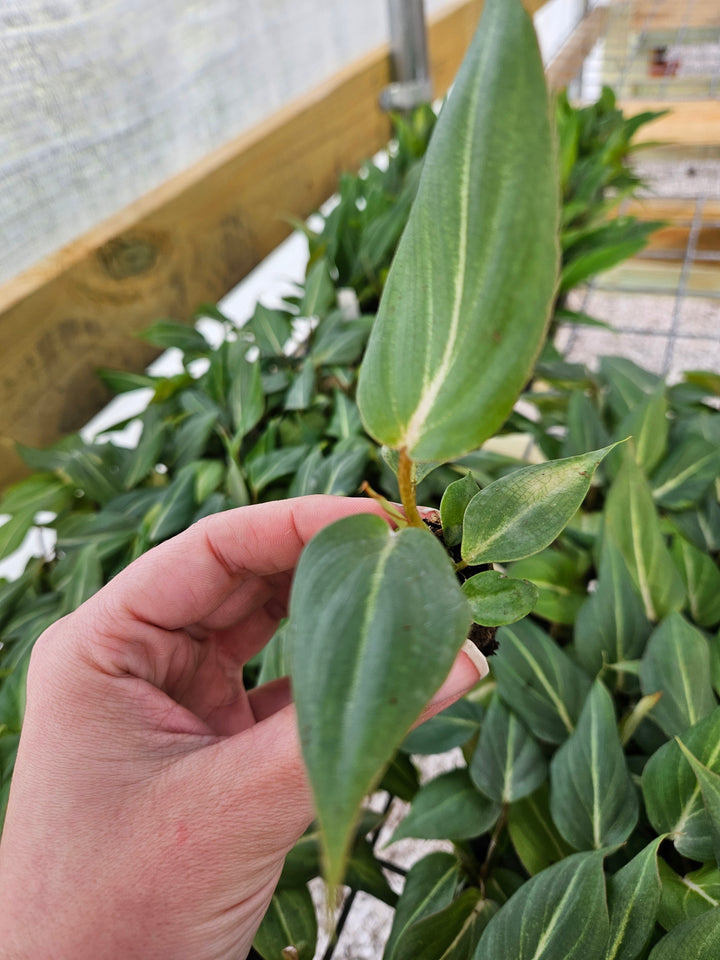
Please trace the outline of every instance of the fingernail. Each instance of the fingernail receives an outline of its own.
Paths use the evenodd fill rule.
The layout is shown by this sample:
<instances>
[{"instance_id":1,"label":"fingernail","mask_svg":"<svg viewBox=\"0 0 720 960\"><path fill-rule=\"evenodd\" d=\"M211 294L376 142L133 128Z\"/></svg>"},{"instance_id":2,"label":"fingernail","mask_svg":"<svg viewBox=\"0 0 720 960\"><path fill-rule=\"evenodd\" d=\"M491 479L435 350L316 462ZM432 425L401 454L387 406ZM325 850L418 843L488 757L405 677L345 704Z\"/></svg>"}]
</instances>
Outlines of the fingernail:
<instances>
[{"instance_id":1,"label":"fingernail","mask_svg":"<svg viewBox=\"0 0 720 960\"><path fill-rule=\"evenodd\" d=\"M471 661L478 671L478 680L484 678L489 672L489 665L487 659L470 639L466 639L461 648L461 650Z\"/></svg>"}]
</instances>

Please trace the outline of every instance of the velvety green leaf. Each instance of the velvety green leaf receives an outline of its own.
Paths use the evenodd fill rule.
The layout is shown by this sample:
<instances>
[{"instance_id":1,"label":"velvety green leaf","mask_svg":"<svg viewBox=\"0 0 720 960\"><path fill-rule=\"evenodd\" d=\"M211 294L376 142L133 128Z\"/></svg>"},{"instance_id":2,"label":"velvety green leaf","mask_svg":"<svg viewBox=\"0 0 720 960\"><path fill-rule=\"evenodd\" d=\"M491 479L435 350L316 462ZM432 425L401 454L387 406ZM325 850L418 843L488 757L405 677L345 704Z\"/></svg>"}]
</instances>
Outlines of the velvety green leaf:
<instances>
[{"instance_id":1,"label":"velvety green leaf","mask_svg":"<svg viewBox=\"0 0 720 960\"><path fill-rule=\"evenodd\" d=\"M184 419L180 425L173 433L172 441L176 454L173 465L180 468L188 467L205 453L210 439L218 425L219 411L206 410L201 412L194 413Z\"/></svg>"},{"instance_id":2,"label":"velvety green leaf","mask_svg":"<svg viewBox=\"0 0 720 960\"><path fill-rule=\"evenodd\" d=\"M264 412L265 402L259 362L251 362L245 359L246 344L236 341L228 355L228 363L231 382L228 397L228 404L235 434L235 442L246 435L260 420Z\"/></svg>"},{"instance_id":3,"label":"velvety green leaf","mask_svg":"<svg viewBox=\"0 0 720 960\"><path fill-rule=\"evenodd\" d=\"M714 858L714 852L710 822L703 803L701 790L694 773L676 742L672 740L656 751L645 766L642 777L642 789L648 818L657 832L670 834L678 853L704 863ZM715 773L720 774L720 707L707 717L682 734L682 741L698 760Z\"/></svg>"},{"instance_id":4,"label":"velvety green leaf","mask_svg":"<svg viewBox=\"0 0 720 960\"><path fill-rule=\"evenodd\" d=\"M411 754L433 754L445 752L457 746L462 746L479 731L484 711L481 705L467 699L462 699L411 731L403 742L402 749Z\"/></svg>"},{"instance_id":5,"label":"velvety green leaf","mask_svg":"<svg viewBox=\"0 0 720 960\"><path fill-rule=\"evenodd\" d=\"M508 828L515 851L528 872L533 876L552 864L563 859L572 853L572 848L561 836L553 823L549 806L549 785L543 784L535 793L511 804L508 817Z\"/></svg>"},{"instance_id":6,"label":"velvety green leaf","mask_svg":"<svg viewBox=\"0 0 720 960\"><path fill-rule=\"evenodd\" d=\"M709 552L715 552L720 550L720 506L715 498L714 492L709 492L695 508L676 513L667 514L667 520L686 539L699 549Z\"/></svg>"},{"instance_id":7,"label":"velvety green leaf","mask_svg":"<svg viewBox=\"0 0 720 960\"><path fill-rule=\"evenodd\" d=\"M234 459L230 459L227 468L226 487L227 493L233 505L238 506L244 506L250 504L250 496L243 472L238 464Z\"/></svg>"},{"instance_id":8,"label":"velvety green leaf","mask_svg":"<svg viewBox=\"0 0 720 960\"><path fill-rule=\"evenodd\" d=\"M645 615L641 598L631 582L626 565L619 550L612 541L607 541L602 548L599 573L596 589L587 599L578 612L574 632L574 643L579 661L591 675L598 673L605 663L616 663L641 657L652 628Z\"/></svg>"},{"instance_id":9,"label":"velvety green leaf","mask_svg":"<svg viewBox=\"0 0 720 960\"><path fill-rule=\"evenodd\" d=\"M258 303L248 326L254 335L262 357L279 357L283 355L284 348L291 335L291 329L289 317L284 311L270 309Z\"/></svg>"},{"instance_id":10,"label":"velvety green leaf","mask_svg":"<svg viewBox=\"0 0 720 960\"><path fill-rule=\"evenodd\" d=\"M666 459L660 465L651 480L653 498L656 503L668 509L677 510L687 509L700 501L711 486L720 471L720 449L700 436L688 434L670 452Z\"/></svg>"},{"instance_id":11,"label":"velvety green leaf","mask_svg":"<svg viewBox=\"0 0 720 960\"><path fill-rule=\"evenodd\" d=\"M446 838L450 836L454 841L478 836L494 825L500 813L500 806L478 792L471 780L467 769L462 768L445 773L423 785L418 792L405 819L401 822L391 838L391 843L407 837L426 839Z\"/></svg>"},{"instance_id":12,"label":"velvety green leaf","mask_svg":"<svg viewBox=\"0 0 720 960\"><path fill-rule=\"evenodd\" d=\"M285 404L285 410L305 410L310 406L315 390L315 371L313 365L307 360L299 371L294 375L286 395Z\"/></svg>"},{"instance_id":13,"label":"velvety green leaf","mask_svg":"<svg viewBox=\"0 0 720 960\"><path fill-rule=\"evenodd\" d=\"M299 316L304 317L323 316L336 300L336 292L325 261L321 260L316 263L308 270L305 282L303 296L299 309Z\"/></svg>"},{"instance_id":14,"label":"velvety green leaf","mask_svg":"<svg viewBox=\"0 0 720 960\"><path fill-rule=\"evenodd\" d=\"M683 733L687 728L710 714L717 707L711 684L710 653L707 639L678 613L673 613L658 626L650 637L640 668L641 691L646 695L661 691L662 695L651 716L669 737Z\"/></svg>"},{"instance_id":15,"label":"velvety green leaf","mask_svg":"<svg viewBox=\"0 0 720 960\"><path fill-rule=\"evenodd\" d=\"M142 432L138 443L128 464L124 479L124 487L129 490L133 488L145 479L159 461L165 435L166 426L164 420L164 411L160 405L151 404L144 413L142 419Z\"/></svg>"},{"instance_id":16,"label":"velvety green leaf","mask_svg":"<svg viewBox=\"0 0 720 960\"><path fill-rule=\"evenodd\" d=\"M638 798L620 742L612 698L602 683L596 680L585 703L575 731L553 757L550 769L550 808L554 823L567 842L577 849L597 849L622 843L628 838L638 820Z\"/></svg>"},{"instance_id":17,"label":"velvety green leaf","mask_svg":"<svg viewBox=\"0 0 720 960\"><path fill-rule=\"evenodd\" d=\"M118 370L101 368L96 371L97 375L115 395L140 389L155 389L158 381L150 375Z\"/></svg>"},{"instance_id":18,"label":"velvety green leaf","mask_svg":"<svg viewBox=\"0 0 720 960\"><path fill-rule=\"evenodd\" d=\"M350 495L359 489L369 457L369 449L367 441L358 437L351 437L338 442L330 456L326 458L319 488L317 492L335 495Z\"/></svg>"},{"instance_id":19,"label":"velvety green leaf","mask_svg":"<svg viewBox=\"0 0 720 960\"><path fill-rule=\"evenodd\" d=\"M659 863L662 892L657 918L659 923L668 930L709 910L720 905L720 871L715 865L707 865L684 876L679 875L661 859Z\"/></svg>"},{"instance_id":20,"label":"velvety green leaf","mask_svg":"<svg viewBox=\"0 0 720 960\"><path fill-rule=\"evenodd\" d=\"M705 809L710 825L710 833L713 845L716 862L720 867L720 775L711 770L699 761L680 739L676 738L679 746L688 762L692 768L701 790Z\"/></svg>"},{"instance_id":21,"label":"velvety green leaf","mask_svg":"<svg viewBox=\"0 0 720 960\"><path fill-rule=\"evenodd\" d=\"M331 326L328 319L321 325L312 348L311 357L315 366L325 366L333 364L353 364L359 359L372 327L372 319L368 317L361 317L354 320L345 320L342 316L338 316L336 322Z\"/></svg>"},{"instance_id":22,"label":"velvety green leaf","mask_svg":"<svg viewBox=\"0 0 720 960\"><path fill-rule=\"evenodd\" d=\"M663 839L661 836L648 845L625 866L607 880L607 889L610 918L610 934L603 960L637 960L641 955L653 932L660 903L661 887L657 856L659 846Z\"/></svg>"},{"instance_id":23,"label":"velvety green leaf","mask_svg":"<svg viewBox=\"0 0 720 960\"><path fill-rule=\"evenodd\" d=\"M427 531L411 527L393 534L385 522L373 515L359 515L342 520L321 531L305 549L295 574L290 606L290 627L292 634L292 675L302 747L323 835L326 875L332 885L341 879L349 841L363 796L373 787L418 714L444 679L467 633L470 614L442 545Z\"/></svg>"},{"instance_id":24,"label":"velvety green leaf","mask_svg":"<svg viewBox=\"0 0 720 960\"><path fill-rule=\"evenodd\" d=\"M487 960L492 957L519 960L601 960L610 930L601 853L582 853L574 855L543 871L524 884L493 918L483 934L473 960Z\"/></svg>"},{"instance_id":25,"label":"velvety green leaf","mask_svg":"<svg viewBox=\"0 0 720 960\"><path fill-rule=\"evenodd\" d=\"M327 434L342 440L356 435L362 431L362 424L356 404L340 390L336 390L334 394L334 403L333 414L327 429Z\"/></svg>"},{"instance_id":26,"label":"velvety green leaf","mask_svg":"<svg viewBox=\"0 0 720 960\"><path fill-rule=\"evenodd\" d=\"M355 842L348 861L344 883L352 889L361 890L394 908L397 901L397 894L391 889L380 865L375 858L372 847L368 840L358 837Z\"/></svg>"},{"instance_id":27,"label":"velvety green leaf","mask_svg":"<svg viewBox=\"0 0 720 960\"><path fill-rule=\"evenodd\" d=\"M96 543L90 543L79 551L73 558L72 574L63 591L64 610L69 613L73 611L103 586L103 574L98 549Z\"/></svg>"},{"instance_id":28,"label":"velvety green leaf","mask_svg":"<svg viewBox=\"0 0 720 960\"><path fill-rule=\"evenodd\" d=\"M683 538L677 537L673 540L671 551L677 565L686 588L692 618L699 626L712 627L720 621L720 571L711 557L706 553L696 548Z\"/></svg>"},{"instance_id":29,"label":"velvety green leaf","mask_svg":"<svg viewBox=\"0 0 720 960\"><path fill-rule=\"evenodd\" d=\"M516 871L501 867L497 867L492 870L492 873L486 884L486 895L500 905L504 904L526 882L526 878Z\"/></svg>"},{"instance_id":30,"label":"velvety green leaf","mask_svg":"<svg viewBox=\"0 0 720 960\"><path fill-rule=\"evenodd\" d=\"M480 889L468 888L448 906L413 923L396 943L393 957L397 960L469 960L481 934L499 907L494 902L484 899Z\"/></svg>"},{"instance_id":31,"label":"velvety green leaf","mask_svg":"<svg viewBox=\"0 0 720 960\"><path fill-rule=\"evenodd\" d=\"M264 960L304 960L313 960L317 938L317 922L314 905L309 891L306 886L293 889L280 889L276 891L254 939L253 946ZM284 952L287 947L295 947L296 954L292 954Z\"/></svg>"},{"instance_id":32,"label":"velvety green leaf","mask_svg":"<svg viewBox=\"0 0 720 960\"><path fill-rule=\"evenodd\" d=\"M676 960L680 957L696 960L716 960L720 953L720 907L716 907L700 916L674 927L651 951L648 960Z\"/></svg>"},{"instance_id":33,"label":"velvety green leaf","mask_svg":"<svg viewBox=\"0 0 720 960\"><path fill-rule=\"evenodd\" d=\"M636 462L648 476L663 458L667 449L669 428L667 399L664 384L631 409L615 430L613 439L620 441L628 437L633 438L630 445L634 453ZM622 461L624 451L620 448L608 459L608 464L616 472Z\"/></svg>"},{"instance_id":34,"label":"velvety green leaf","mask_svg":"<svg viewBox=\"0 0 720 960\"><path fill-rule=\"evenodd\" d=\"M175 534L184 529L190 524L196 506L195 495L196 468L193 463L181 469L175 478L166 489L157 510L154 514L148 532L149 537L152 542L159 542Z\"/></svg>"},{"instance_id":35,"label":"velvety green leaf","mask_svg":"<svg viewBox=\"0 0 720 960\"><path fill-rule=\"evenodd\" d=\"M418 194L389 275L360 375L357 400L367 429L376 440L394 448L406 448L414 460L449 460L477 447L503 423L528 376L542 340L556 277L557 176L542 65L531 21L517 0L488 0L481 23L439 119L425 160Z\"/></svg>"},{"instance_id":36,"label":"velvety green leaf","mask_svg":"<svg viewBox=\"0 0 720 960\"><path fill-rule=\"evenodd\" d=\"M28 516L40 511L46 511L59 512L72 501L72 489L63 481L51 473L37 473L11 486L4 492L0 501L0 514L7 514L14 515L22 512ZM4 552L0 550L0 556Z\"/></svg>"},{"instance_id":37,"label":"velvety green leaf","mask_svg":"<svg viewBox=\"0 0 720 960\"><path fill-rule=\"evenodd\" d=\"M589 450L601 448L607 445L610 439L596 406L590 398L581 390L573 390L570 396L567 413L567 432L563 446L563 456L567 458L583 454Z\"/></svg>"},{"instance_id":38,"label":"velvety green leaf","mask_svg":"<svg viewBox=\"0 0 720 960\"><path fill-rule=\"evenodd\" d=\"M537 602L539 590L527 580L509 578L498 571L490 570L475 575L463 583L462 590L470 604L474 622L488 626L500 626L516 622L531 612Z\"/></svg>"},{"instance_id":39,"label":"velvety green leaf","mask_svg":"<svg viewBox=\"0 0 720 960\"><path fill-rule=\"evenodd\" d=\"M397 753L392 762L385 772L377 789L386 791L408 803L412 801L420 786L418 771L409 756L403 753Z\"/></svg>"},{"instance_id":40,"label":"velvety green leaf","mask_svg":"<svg viewBox=\"0 0 720 960\"><path fill-rule=\"evenodd\" d=\"M537 590L537 598L532 609L535 614L552 622L564 624L573 624L586 597L586 590L582 575L582 571L574 558L554 548L549 548L536 555L516 562L508 569L513 577L523 578L531 582Z\"/></svg>"},{"instance_id":41,"label":"velvety green leaf","mask_svg":"<svg viewBox=\"0 0 720 960\"><path fill-rule=\"evenodd\" d=\"M712 371L702 370L685 371L683 375L687 382L699 385L709 394L720 395L720 375Z\"/></svg>"},{"instance_id":42,"label":"velvety green leaf","mask_svg":"<svg viewBox=\"0 0 720 960\"><path fill-rule=\"evenodd\" d=\"M197 503L202 504L216 491L225 478L226 470L225 464L218 460L196 460L195 491L195 498Z\"/></svg>"},{"instance_id":43,"label":"velvety green leaf","mask_svg":"<svg viewBox=\"0 0 720 960\"><path fill-rule=\"evenodd\" d=\"M471 779L480 790L497 803L511 803L533 793L547 778L547 762L538 744L523 725L498 697L494 697L482 726L480 737L469 768Z\"/></svg>"},{"instance_id":44,"label":"velvety green leaf","mask_svg":"<svg viewBox=\"0 0 720 960\"><path fill-rule=\"evenodd\" d=\"M441 502L440 509L443 537L444 541L449 548L460 544L462 540L463 522L465 511L470 502L479 491L479 487L471 473L467 473L464 477L450 484L444 491Z\"/></svg>"},{"instance_id":45,"label":"velvety green leaf","mask_svg":"<svg viewBox=\"0 0 720 960\"><path fill-rule=\"evenodd\" d=\"M555 644L545 632L527 619L498 630L499 650L493 659L493 670L498 682L498 692L536 737L551 743L562 743L573 730L591 683L586 673L570 660L566 653Z\"/></svg>"},{"instance_id":46,"label":"velvety green leaf","mask_svg":"<svg viewBox=\"0 0 720 960\"><path fill-rule=\"evenodd\" d=\"M211 350L210 346L200 332L193 327L185 325L175 321L161 320L156 322L137 335L141 339L154 345L165 349L174 347L188 354L206 354Z\"/></svg>"},{"instance_id":47,"label":"velvety green leaf","mask_svg":"<svg viewBox=\"0 0 720 960\"><path fill-rule=\"evenodd\" d=\"M462 557L471 564L517 560L538 552L551 544L580 506L589 488L595 468L613 447L607 447L579 456L525 467L495 481L476 495L467 507L464 520L462 547Z\"/></svg>"},{"instance_id":48,"label":"velvety green leaf","mask_svg":"<svg viewBox=\"0 0 720 960\"><path fill-rule=\"evenodd\" d=\"M7 519L0 527L0 557L7 557L21 546L27 535L33 525L36 511L32 508L16 511L14 516Z\"/></svg>"},{"instance_id":49,"label":"velvety green leaf","mask_svg":"<svg viewBox=\"0 0 720 960\"><path fill-rule=\"evenodd\" d=\"M629 448L627 449L623 464L607 498L605 513L605 534L620 550L642 598L648 620L656 622L674 610L680 609L685 601L685 592L682 581L663 538L649 487Z\"/></svg>"},{"instance_id":50,"label":"velvety green leaf","mask_svg":"<svg viewBox=\"0 0 720 960\"><path fill-rule=\"evenodd\" d=\"M615 356L607 356L600 359L600 377L607 385L608 402L618 421L624 417L650 394L662 386L662 378L640 367L627 358Z\"/></svg>"},{"instance_id":51,"label":"velvety green leaf","mask_svg":"<svg viewBox=\"0 0 720 960\"><path fill-rule=\"evenodd\" d=\"M245 462L245 466L249 483L255 492L259 493L274 481L293 473L298 468L309 451L308 445L301 445L282 448L263 454Z\"/></svg>"},{"instance_id":52,"label":"velvety green leaf","mask_svg":"<svg viewBox=\"0 0 720 960\"><path fill-rule=\"evenodd\" d=\"M427 916L443 909L451 903L460 877L460 868L458 860L452 853L436 852L428 855L415 863L408 873L403 891L398 901L390 934L383 955L383 960L397 960L396 945L403 940L412 924Z\"/></svg>"}]
</instances>

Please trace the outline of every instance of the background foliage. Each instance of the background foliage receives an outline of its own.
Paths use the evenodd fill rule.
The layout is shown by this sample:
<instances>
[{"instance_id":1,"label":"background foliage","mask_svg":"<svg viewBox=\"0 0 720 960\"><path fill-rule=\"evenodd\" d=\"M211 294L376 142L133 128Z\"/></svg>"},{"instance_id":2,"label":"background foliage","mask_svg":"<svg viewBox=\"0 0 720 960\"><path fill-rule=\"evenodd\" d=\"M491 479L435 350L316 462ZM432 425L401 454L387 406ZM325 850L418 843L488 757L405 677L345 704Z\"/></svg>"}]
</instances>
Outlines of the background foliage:
<instances>
[{"instance_id":1,"label":"background foliage","mask_svg":"<svg viewBox=\"0 0 720 960\"><path fill-rule=\"evenodd\" d=\"M505 570L536 585L539 597L532 615L502 630L491 678L468 699L409 735L382 786L412 806L394 836L451 838L454 852L429 854L412 867L399 900L390 888L370 844L381 817L368 813L352 851L346 883L397 907L385 957L644 958L681 954L702 960L720 952L720 598L719 415L708 397L720 395L720 376L694 373L675 386L621 358L603 358L596 373L569 363L548 347L527 396L537 415L512 414L503 430L529 432L546 458L574 456L632 435L635 440L614 449L600 466L585 505L559 539L537 556L507 564ZM0 510L12 518L0 528L0 557L14 552L39 517L58 537L50 558L31 559L19 580L0 583L0 804L4 808L23 714L25 673L32 644L44 627L79 604L135 557L208 513L241 504L317 492L354 494L364 479L389 498L398 496L394 474L362 429L354 397L357 372L392 256L412 201L435 115L426 108L396 122L397 137L386 168L370 163L359 176L343 178L338 204L309 239L311 255L305 285L278 311L260 306L240 331L211 306L198 312L222 324L224 340L215 348L197 330L169 321L158 322L144 336L153 343L182 351L184 372L169 378L106 371L104 378L118 392L143 388L152 392L135 449L71 437L50 449L22 451L34 474L5 493ZM607 90L599 104L582 112L557 102L563 162L563 285L556 311L563 318L563 291L637 250L651 227L608 216L619 197L638 186L624 160L637 122L620 117ZM291 855L255 948L264 958L281 957L290 930L299 957L313 957L317 926L306 882L320 871L317 835L311 829ZM480 450L433 470L420 486L419 501L434 505L449 482L469 472L482 488L524 464ZM413 757L461 746L464 765L421 786ZM251 667L249 680L261 682L286 672L281 633ZM354 290L353 308L338 290Z\"/></svg>"}]
</instances>

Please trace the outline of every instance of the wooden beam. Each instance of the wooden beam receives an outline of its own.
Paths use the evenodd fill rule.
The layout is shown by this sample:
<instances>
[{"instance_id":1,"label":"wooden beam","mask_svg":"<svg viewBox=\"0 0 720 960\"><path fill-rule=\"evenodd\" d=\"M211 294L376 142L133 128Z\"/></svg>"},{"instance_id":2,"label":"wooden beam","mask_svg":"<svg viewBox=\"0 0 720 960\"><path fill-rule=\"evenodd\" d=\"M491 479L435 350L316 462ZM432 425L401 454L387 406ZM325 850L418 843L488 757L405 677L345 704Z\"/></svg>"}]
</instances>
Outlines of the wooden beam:
<instances>
[{"instance_id":1,"label":"wooden beam","mask_svg":"<svg viewBox=\"0 0 720 960\"><path fill-rule=\"evenodd\" d=\"M341 171L353 170L386 143L391 132L388 118L378 107L379 93L390 80L389 50L386 44L134 203L0 289L0 489L26 472L14 449L14 441L41 447L82 426L108 399L94 371L101 366L141 370L157 352L131 336L158 318L170 316L186 321L202 302L216 302L289 234L288 216L306 217L335 191ZM449 87L476 28L483 0L459 0L430 20L428 27L429 52L435 91L439 96ZM524 0L532 13L547 0Z\"/></svg>"}]
</instances>

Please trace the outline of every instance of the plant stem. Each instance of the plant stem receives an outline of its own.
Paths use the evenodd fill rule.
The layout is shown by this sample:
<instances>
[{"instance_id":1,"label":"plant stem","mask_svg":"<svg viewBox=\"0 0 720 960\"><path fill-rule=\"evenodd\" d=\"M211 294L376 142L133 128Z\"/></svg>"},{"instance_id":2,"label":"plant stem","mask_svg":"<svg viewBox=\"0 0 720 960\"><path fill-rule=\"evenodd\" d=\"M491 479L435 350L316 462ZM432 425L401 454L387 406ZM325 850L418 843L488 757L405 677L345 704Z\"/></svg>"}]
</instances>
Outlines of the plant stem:
<instances>
[{"instance_id":1,"label":"plant stem","mask_svg":"<svg viewBox=\"0 0 720 960\"><path fill-rule=\"evenodd\" d=\"M409 526L425 527L417 509L416 498L416 483L414 478L413 463L404 447L399 452L398 479L401 500Z\"/></svg>"},{"instance_id":2,"label":"plant stem","mask_svg":"<svg viewBox=\"0 0 720 960\"><path fill-rule=\"evenodd\" d=\"M490 871L491 862L501 834L506 824L509 807L508 803L503 803L500 815L489 843L485 859L480 870L480 878L484 888L484 883L487 879Z\"/></svg>"}]
</instances>

